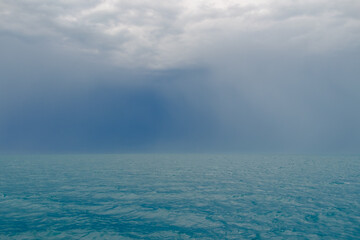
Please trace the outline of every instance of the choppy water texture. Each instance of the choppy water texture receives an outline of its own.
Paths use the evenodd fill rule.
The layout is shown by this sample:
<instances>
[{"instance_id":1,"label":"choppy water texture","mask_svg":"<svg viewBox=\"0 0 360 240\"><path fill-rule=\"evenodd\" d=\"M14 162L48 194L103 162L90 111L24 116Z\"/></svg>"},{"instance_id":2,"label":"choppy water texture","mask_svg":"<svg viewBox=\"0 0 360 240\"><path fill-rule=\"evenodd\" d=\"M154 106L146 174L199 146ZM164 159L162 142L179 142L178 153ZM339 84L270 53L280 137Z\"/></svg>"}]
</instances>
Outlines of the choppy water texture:
<instances>
[{"instance_id":1,"label":"choppy water texture","mask_svg":"<svg viewBox=\"0 0 360 240\"><path fill-rule=\"evenodd\" d=\"M360 239L360 157L322 156L217 155L53 155L43 156L1 156L0 164L0 239Z\"/></svg>"}]
</instances>

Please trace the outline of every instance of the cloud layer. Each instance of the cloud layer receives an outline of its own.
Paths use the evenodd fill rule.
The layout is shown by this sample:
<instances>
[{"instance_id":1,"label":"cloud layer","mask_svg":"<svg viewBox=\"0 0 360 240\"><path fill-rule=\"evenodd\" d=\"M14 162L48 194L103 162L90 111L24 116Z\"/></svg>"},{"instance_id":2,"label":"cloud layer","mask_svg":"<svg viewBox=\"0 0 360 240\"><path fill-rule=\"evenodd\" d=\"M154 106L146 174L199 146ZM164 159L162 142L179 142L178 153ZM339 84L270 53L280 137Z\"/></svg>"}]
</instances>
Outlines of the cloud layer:
<instances>
[{"instance_id":1,"label":"cloud layer","mask_svg":"<svg viewBox=\"0 0 360 240\"><path fill-rule=\"evenodd\" d=\"M130 67L165 68L204 64L210 58L226 49L262 48L273 49L294 48L311 53L359 46L360 18L358 12L360 8L359 2L355 0L286 1L282 0L260 1L219 1L215 0L209 1L200 0L196 1L148 1L144 0L124 1L119 0L87 1L83 0L69 1L21 0L17 1L3 0L0 4L0 28L3 34L12 34L38 41L47 41L61 48L67 48L88 54L92 54L118 65Z\"/></svg>"}]
</instances>

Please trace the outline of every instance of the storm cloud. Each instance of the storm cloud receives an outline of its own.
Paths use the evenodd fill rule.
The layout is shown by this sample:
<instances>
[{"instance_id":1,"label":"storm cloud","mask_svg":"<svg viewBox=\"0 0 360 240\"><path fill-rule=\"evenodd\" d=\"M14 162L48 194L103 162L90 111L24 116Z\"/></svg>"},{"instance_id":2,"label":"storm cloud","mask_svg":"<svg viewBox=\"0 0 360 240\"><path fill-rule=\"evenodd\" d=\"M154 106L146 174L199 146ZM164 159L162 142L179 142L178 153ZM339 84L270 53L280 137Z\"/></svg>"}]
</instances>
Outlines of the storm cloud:
<instances>
[{"instance_id":1,"label":"storm cloud","mask_svg":"<svg viewBox=\"0 0 360 240\"><path fill-rule=\"evenodd\" d=\"M261 151L304 152L357 152L360 144L360 113L356 106L360 101L360 67L360 4L356 1L323 0L319 1L167 1L55 1L31 0L12 1L2 0L0 4L0 147L1 151L97 151L104 152L127 151Z\"/></svg>"}]
</instances>

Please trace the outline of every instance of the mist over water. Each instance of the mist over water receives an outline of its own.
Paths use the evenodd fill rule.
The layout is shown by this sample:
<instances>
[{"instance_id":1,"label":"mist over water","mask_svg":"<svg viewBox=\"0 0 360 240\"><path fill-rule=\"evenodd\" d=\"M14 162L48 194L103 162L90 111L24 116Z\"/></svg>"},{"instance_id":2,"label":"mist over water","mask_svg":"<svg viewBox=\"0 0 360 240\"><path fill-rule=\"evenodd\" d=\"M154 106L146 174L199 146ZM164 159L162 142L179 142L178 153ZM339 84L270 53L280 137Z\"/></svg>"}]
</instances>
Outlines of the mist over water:
<instances>
[{"instance_id":1,"label":"mist over water","mask_svg":"<svg viewBox=\"0 0 360 240\"><path fill-rule=\"evenodd\" d=\"M123 155L46 155L0 156L0 239L7 239L259 239L358 239L360 234L360 160L359 156L262 155L160 154Z\"/></svg>"}]
</instances>

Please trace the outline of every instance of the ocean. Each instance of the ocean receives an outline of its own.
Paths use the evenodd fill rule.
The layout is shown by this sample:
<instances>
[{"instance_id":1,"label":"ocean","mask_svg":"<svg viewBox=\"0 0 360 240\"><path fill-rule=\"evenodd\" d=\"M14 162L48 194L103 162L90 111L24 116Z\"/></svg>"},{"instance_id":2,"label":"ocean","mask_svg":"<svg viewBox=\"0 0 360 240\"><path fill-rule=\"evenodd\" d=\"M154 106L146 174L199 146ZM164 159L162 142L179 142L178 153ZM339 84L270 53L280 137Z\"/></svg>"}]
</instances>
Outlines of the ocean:
<instances>
[{"instance_id":1,"label":"ocean","mask_svg":"<svg viewBox=\"0 0 360 240\"><path fill-rule=\"evenodd\" d=\"M360 239L360 156L263 155L179 154L137 154L99 155L4 155L0 157L0 239L256 239Z\"/></svg>"}]
</instances>

